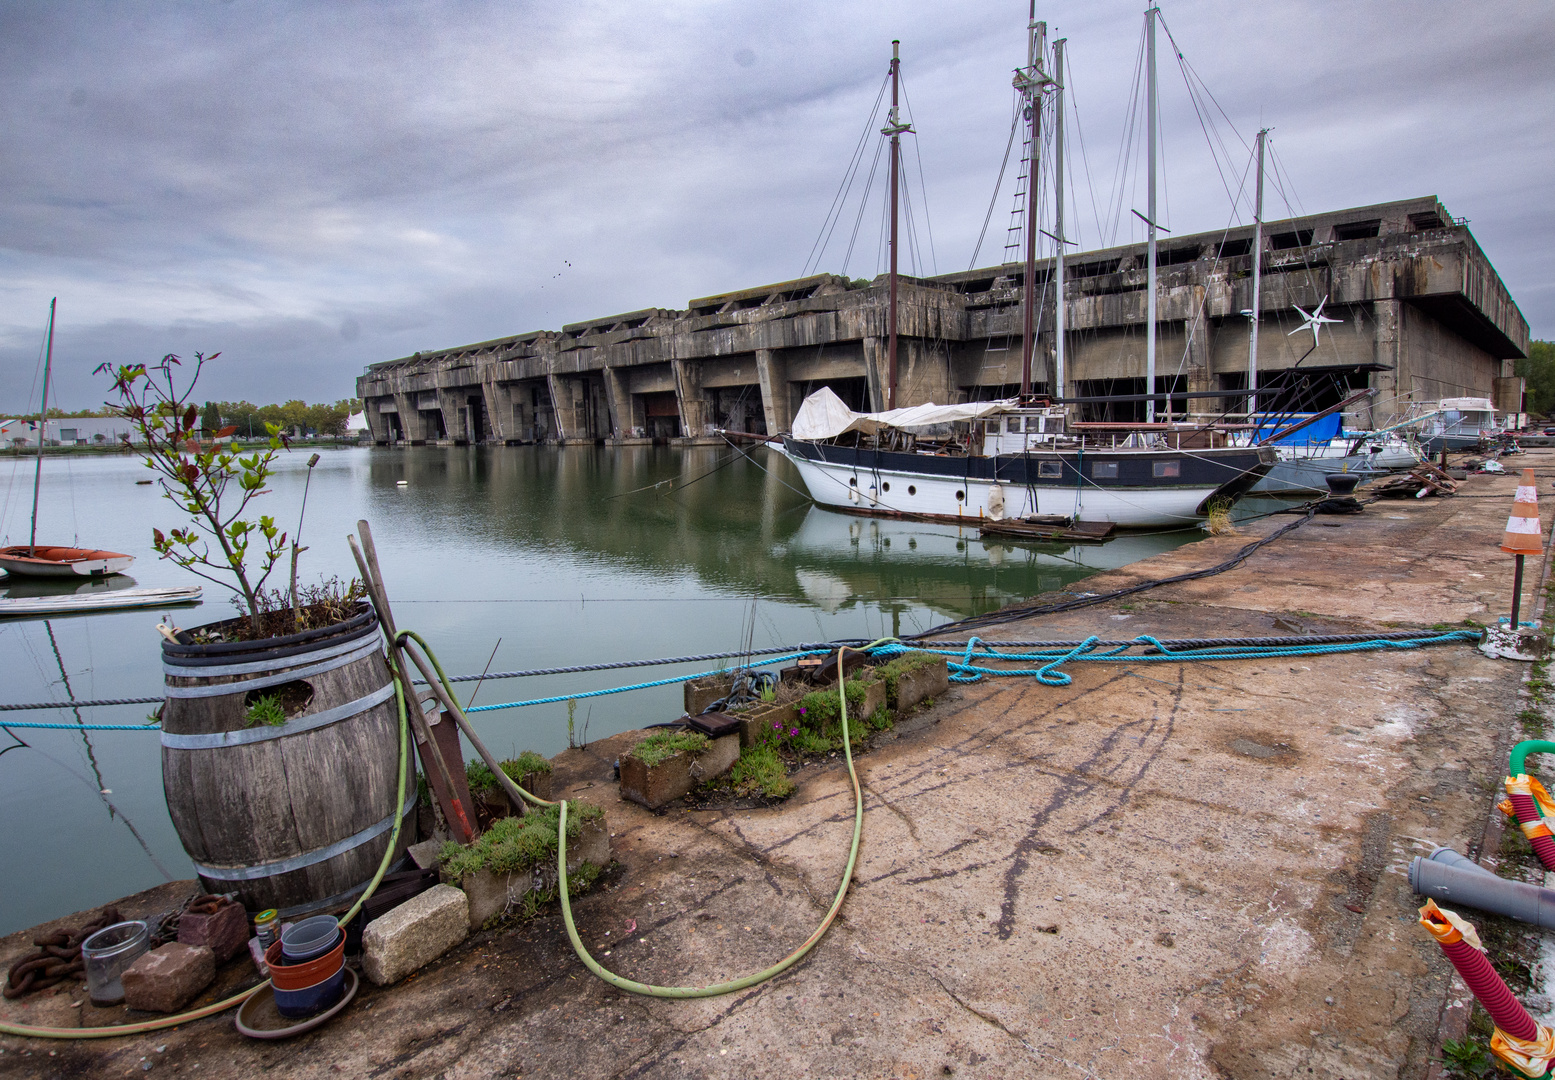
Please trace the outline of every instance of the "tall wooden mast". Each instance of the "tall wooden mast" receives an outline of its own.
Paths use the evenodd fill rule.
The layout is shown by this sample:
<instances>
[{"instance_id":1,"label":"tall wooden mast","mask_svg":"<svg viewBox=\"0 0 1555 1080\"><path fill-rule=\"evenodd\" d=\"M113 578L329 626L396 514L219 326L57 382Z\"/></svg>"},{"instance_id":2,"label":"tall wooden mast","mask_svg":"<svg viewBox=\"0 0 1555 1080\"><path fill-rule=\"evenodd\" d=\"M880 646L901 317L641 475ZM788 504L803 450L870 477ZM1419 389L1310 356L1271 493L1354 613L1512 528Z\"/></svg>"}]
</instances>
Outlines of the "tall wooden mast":
<instances>
[{"instance_id":1,"label":"tall wooden mast","mask_svg":"<svg viewBox=\"0 0 1555 1080\"><path fill-rule=\"evenodd\" d=\"M1257 135L1257 180L1255 200L1255 223L1252 256L1252 291L1251 306L1247 314L1249 320L1248 395L1246 407L1251 421L1251 414L1256 411L1256 391L1258 384L1257 354L1259 321L1261 302L1261 265L1264 165L1265 141L1268 129L1261 129Z\"/></svg>"},{"instance_id":2,"label":"tall wooden mast","mask_svg":"<svg viewBox=\"0 0 1555 1080\"><path fill-rule=\"evenodd\" d=\"M1055 355L1053 396L1061 399L1066 396L1065 347L1066 317L1065 286L1065 257L1067 245L1064 221L1064 48L1067 38L1059 38L1053 44L1053 78L1055 82L1055 114L1054 201L1055 213L1054 236L1056 250L1054 267L1055 325L1054 337Z\"/></svg>"},{"instance_id":3,"label":"tall wooden mast","mask_svg":"<svg viewBox=\"0 0 1555 1080\"><path fill-rule=\"evenodd\" d=\"M50 306L50 313L43 380L43 391L38 424L38 444L34 491L29 542L29 556L36 556L36 536L37 514L41 481L41 470L46 428L48 391L49 387L54 327L57 298L52 298Z\"/></svg>"},{"instance_id":4,"label":"tall wooden mast","mask_svg":"<svg viewBox=\"0 0 1555 1080\"><path fill-rule=\"evenodd\" d=\"M1157 127L1155 26L1159 8L1152 6L1146 13L1147 26L1148 200L1146 224L1148 229L1147 252L1146 373L1146 423L1153 423L1155 419L1157 321L1157 241L1156 237L1157 193Z\"/></svg>"},{"instance_id":5,"label":"tall wooden mast","mask_svg":"<svg viewBox=\"0 0 1555 1080\"><path fill-rule=\"evenodd\" d=\"M897 408L897 390L898 323L897 314L898 284L898 214L900 143L900 134L913 130L910 125L901 124L899 118L899 40L893 40L893 55L890 67L892 100L887 125L881 132L890 138L890 214L889 259L888 337L887 358L888 380L885 403L886 410Z\"/></svg>"},{"instance_id":6,"label":"tall wooden mast","mask_svg":"<svg viewBox=\"0 0 1555 1080\"><path fill-rule=\"evenodd\" d=\"M1025 256L1022 291L1022 362L1020 395L1024 397L1031 395L1031 375L1035 343L1035 268L1036 236L1039 228L1038 197L1040 121L1042 92L1050 83L1042 68L1045 50L1046 23L1035 20L1035 0L1031 0L1028 28L1028 64L1016 72L1013 83L1023 100L1024 115L1028 124L1028 156L1026 193Z\"/></svg>"}]
</instances>

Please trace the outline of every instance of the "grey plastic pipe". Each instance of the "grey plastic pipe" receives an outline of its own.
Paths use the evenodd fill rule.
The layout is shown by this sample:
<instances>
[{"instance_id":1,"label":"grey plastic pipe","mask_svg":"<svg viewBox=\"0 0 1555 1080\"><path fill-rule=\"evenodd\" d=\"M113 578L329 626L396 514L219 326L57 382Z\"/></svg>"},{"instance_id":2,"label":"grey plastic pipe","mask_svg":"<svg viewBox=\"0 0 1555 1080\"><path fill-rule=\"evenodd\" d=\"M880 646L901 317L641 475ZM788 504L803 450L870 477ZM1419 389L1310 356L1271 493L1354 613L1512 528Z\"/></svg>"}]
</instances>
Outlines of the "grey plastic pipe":
<instances>
[{"instance_id":1,"label":"grey plastic pipe","mask_svg":"<svg viewBox=\"0 0 1555 1080\"><path fill-rule=\"evenodd\" d=\"M1409 872L1410 885L1417 894L1457 905L1465 905L1549 929L1555 929L1555 891L1531 884L1501 878L1449 849L1440 849L1429 858L1417 857L1412 861Z\"/></svg>"}]
</instances>

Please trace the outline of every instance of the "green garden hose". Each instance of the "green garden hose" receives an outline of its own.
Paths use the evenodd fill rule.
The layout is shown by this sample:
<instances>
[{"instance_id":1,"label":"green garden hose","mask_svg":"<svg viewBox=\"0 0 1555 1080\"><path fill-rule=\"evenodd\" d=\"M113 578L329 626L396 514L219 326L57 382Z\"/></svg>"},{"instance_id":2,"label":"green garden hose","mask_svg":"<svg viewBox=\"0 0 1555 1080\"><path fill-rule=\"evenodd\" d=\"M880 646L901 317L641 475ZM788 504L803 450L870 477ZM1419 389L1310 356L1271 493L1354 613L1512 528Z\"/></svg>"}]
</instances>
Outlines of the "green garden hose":
<instances>
[{"instance_id":1,"label":"green garden hose","mask_svg":"<svg viewBox=\"0 0 1555 1080\"><path fill-rule=\"evenodd\" d=\"M854 829L846 868L835 897L826 915L814 932L793 952L773 966L741 978L703 987L671 987L646 984L617 975L600 965L589 953L578 934L570 905L566 859L567 800L552 802L538 798L512 781L500 768L491 768L500 783L512 793L537 806L559 805L558 840L558 888L564 921L570 942L582 962L595 975L618 989L641 995L674 999L714 997L755 986L786 971L806 955L825 934L839 911L851 882L861 840L864 806L860 786L851 753L842 656L851 646L839 648L838 685L844 752L855 801ZM401 631L398 638L416 641L433 667L446 692L445 705L458 706L446 676L432 651L420 637L409 631ZM863 652L898 639L885 637L853 651ZM467 729L467 721L456 712L456 719Z\"/></svg>"}]
</instances>

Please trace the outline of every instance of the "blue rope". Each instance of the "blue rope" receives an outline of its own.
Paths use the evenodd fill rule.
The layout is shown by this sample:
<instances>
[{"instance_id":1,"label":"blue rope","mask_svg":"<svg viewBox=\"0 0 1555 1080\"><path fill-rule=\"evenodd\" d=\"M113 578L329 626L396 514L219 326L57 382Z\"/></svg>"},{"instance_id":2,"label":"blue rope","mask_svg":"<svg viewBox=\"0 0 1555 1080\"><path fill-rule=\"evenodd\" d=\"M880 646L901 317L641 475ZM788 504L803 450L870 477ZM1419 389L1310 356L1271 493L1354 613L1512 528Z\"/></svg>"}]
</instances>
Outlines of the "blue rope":
<instances>
[{"instance_id":1,"label":"blue rope","mask_svg":"<svg viewBox=\"0 0 1555 1080\"><path fill-rule=\"evenodd\" d=\"M53 729L67 730L140 731L157 732L161 730L160 724L140 725L79 724L71 723L15 722L7 721L0 724L0 728ZM69 704L62 704L60 708L68 708Z\"/></svg>"},{"instance_id":2,"label":"blue rope","mask_svg":"<svg viewBox=\"0 0 1555 1080\"><path fill-rule=\"evenodd\" d=\"M913 651L934 653L948 657L960 656L960 661L947 660L953 682L974 682L986 675L1009 676L1031 675L1046 686L1070 686L1072 677L1056 669L1069 662L1180 662L1210 660L1266 659L1392 649L1410 649L1424 646L1479 641L1479 631L1459 630L1402 640L1376 639L1370 641L1282 647L1237 646L1231 647L1208 646L1173 651L1151 635L1141 635L1132 642L1104 652L1094 652L1100 638L1094 635L1069 650L1022 653L999 653L974 636L963 650L914 649L896 642L873 649L873 656L892 656ZM973 664L974 645L982 646L976 656L1003 662L1036 662L1040 668L998 669ZM1125 654L1134 645L1151 647L1155 653Z\"/></svg>"}]
</instances>

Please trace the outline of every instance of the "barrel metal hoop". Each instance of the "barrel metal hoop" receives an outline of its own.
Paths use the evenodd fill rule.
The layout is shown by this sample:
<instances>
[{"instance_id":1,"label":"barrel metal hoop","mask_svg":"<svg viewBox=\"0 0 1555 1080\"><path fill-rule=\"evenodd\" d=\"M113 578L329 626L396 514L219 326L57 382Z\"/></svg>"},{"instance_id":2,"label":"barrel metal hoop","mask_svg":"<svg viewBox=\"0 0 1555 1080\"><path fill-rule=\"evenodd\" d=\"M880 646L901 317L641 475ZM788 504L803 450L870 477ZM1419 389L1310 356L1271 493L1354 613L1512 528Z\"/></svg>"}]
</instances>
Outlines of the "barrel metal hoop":
<instances>
[{"instance_id":1,"label":"barrel metal hoop","mask_svg":"<svg viewBox=\"0 0 1555 1080\"><path fill-rule=\"evenodd\" d=\"M391 681L368 695L335 707L312 714L305 715L273 727L266 726L232 731L203 734L179 734L162 731L160 744L165 748L177 750L195 750L218 749L287 737L318 729L363 713L394 695L394 687Z\"/></svg>"},{"instance_id":2,"label":"barrel metal hoop","mask_svg":"<svg viewBox=\"0 0 1555 1080\"><path fill-rule=\"evenodd\" d=\"M358 647L353 651L318 664L311 665L272 675L225 684L192 686L165 686L165 693L168 698L204 698L225 696L281 684L305 678L338 668L379 651L380 647L379 641L374 639ZM205 669L201 674L208 674L210 669Z\"/></svg>"},{"instance_id":3,"label":"barrel metal hoop","mask_svg":"<svg viewBox=\"0 0 1555 1080\"><path fill-rule=\"evenodd\" d=\"M186 678L251 674L257 672L271 672L293 658L289 657L273 657L252 661L223 665L197 666L171 664L164 660L163 668L165 676L181 677ZM349 638L301 655L308 661L319 661L349 652L362 646L361 635L355 635ZM375 627L371 635L376 645L378 638L377 631Z\"/></svg>"},{"instance_id":4,"label":"barrel metal hoop","mask_svg":"<svg viewBox=\"0 0 1555 1080\"><path fill-rule=\"evenodd\" d=\"M396 815L392 813L369 827L329 845L288 858L255 866L239 867L217 866L193 862L200 877L223 881L249 881L262 879L305 868L338 856L374 839L392 827ZM402 819L414 810L417 798L417 791L412 788L400 813Z\"/></svg>"}]
</instances>

